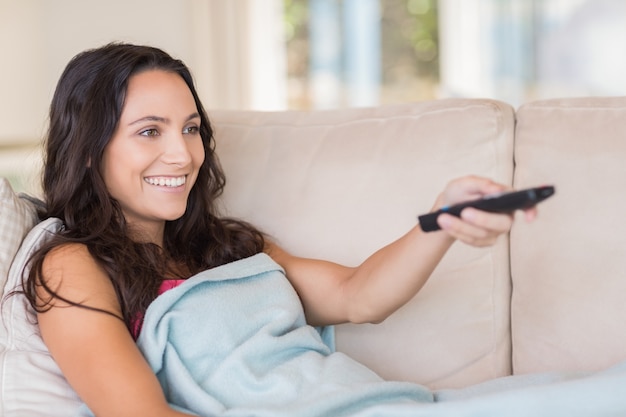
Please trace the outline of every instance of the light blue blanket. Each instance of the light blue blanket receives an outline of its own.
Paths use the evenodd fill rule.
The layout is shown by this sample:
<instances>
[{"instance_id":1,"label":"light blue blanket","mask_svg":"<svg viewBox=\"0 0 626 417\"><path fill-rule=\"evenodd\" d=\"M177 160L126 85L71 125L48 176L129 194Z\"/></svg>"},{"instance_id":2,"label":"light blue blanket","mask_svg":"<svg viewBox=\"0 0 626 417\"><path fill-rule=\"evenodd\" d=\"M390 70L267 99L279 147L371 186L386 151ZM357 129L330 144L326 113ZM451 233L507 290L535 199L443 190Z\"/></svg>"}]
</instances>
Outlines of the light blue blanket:
<instances>
[{"instance_id":1,"label":"light blue blanket","mask_svg":"<svg viewBox=\"0 0 626 417\"><path fill-rule=\"evenodd\" d=\"M416 384L384 381L372 371L341 353L334 352L318 331L306 324L299 298L287 280L282 269L264 253L203 272L158 297L147 311L138 345L159 379L168 400L175 408L202 416L263 417L308 417L439 416L443 417L482 416L626 416L626 366L591 376L543 375L507 378L463 390L434 392Z\"/></svg>"}]
</instances>

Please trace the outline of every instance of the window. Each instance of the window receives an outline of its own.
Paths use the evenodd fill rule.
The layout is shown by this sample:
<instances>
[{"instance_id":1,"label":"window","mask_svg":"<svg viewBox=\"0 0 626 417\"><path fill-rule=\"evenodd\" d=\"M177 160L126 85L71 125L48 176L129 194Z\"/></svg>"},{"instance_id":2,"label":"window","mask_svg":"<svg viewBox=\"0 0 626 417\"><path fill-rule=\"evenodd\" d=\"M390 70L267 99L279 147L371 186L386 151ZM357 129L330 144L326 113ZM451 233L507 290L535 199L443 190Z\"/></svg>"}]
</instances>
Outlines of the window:
<instances>
[{"instance_id":1,"label":"window","mask_svg":"<svg viewBox=\"0 0 626 417\"><path fill-rule=\"evenodd\" d=\"M516 105L532 100L545 98L602 95L623 95L626 91L626 55L621 41L626 35L626 3L620 0L440 0L441 89L443 95L478 96L497 98Z\"/></svg>"},{"instance_id":2,"label":"window","mask_svg":"<svg viewBox=\"0 0 626 417\"><path fill-rule=\"evenodd\" d=\"M591 95L623 95L626 90L626 55L620 40L626 38L626 2L620 0L285 0L288 76L288 106L294 108L325 108L372 105L456 96L465 97L488 97L502 100L516 106L531 100L546 98Z\"/></svg>"},{"instance_id":3,"label":"window","mask_svg":"<svg viewBox=\"0 0 626 417\"><path fill-rule=\"evenodd\" d=\"M328 108L375 105L380 103L431 99L436 97L436 87L439 81L437 0L285 0L285 11L287 50L288 92L289 108Z\"/></svg>"}]
</instances>

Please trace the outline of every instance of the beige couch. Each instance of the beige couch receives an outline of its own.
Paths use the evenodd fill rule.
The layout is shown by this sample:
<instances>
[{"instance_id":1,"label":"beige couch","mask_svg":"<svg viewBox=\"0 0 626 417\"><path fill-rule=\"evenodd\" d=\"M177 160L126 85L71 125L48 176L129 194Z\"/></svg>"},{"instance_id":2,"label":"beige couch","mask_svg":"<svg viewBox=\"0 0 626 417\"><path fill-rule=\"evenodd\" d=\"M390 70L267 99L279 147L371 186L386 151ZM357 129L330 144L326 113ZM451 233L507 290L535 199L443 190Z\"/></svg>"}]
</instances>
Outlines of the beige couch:
<instances>
[{"instance_id":1,"label":"beige couch","mask_svg":"<svg viewBox=\"0 0 626 417\"><path fill-rule=\"evenodd\" d=\"M506 103L479 99L450 99L375 108L308 112L211 111L219 153L229 181L222 202L224 212L253 222L295 254L354 264L415 225L417 215L427 212L446 183L456 177L473 174L490 177L518 188L546 184L556 185L556 195L541 205L538 220L529 224L519 219L509 236L503 236L495 246L483 250L455 243L423 290L407 305L380 325L337 325L336 347L368 365L385 378L415 381L436 389L462 387L502 376L535 372L603 369L626 358L626 223L623 219L626 185L626 98L588 98L534 102L515 109ZM47 353L22 301L15 297L1 306L4 325L0 327L0 415L7 416L71 415L79 403ZM8 271L20 243L35 221L31 202L15 196L5 182L0 189L0 222L6 237L0 246L0 283L5 291L17 284L21 263L40 237L57 225L41 224L31 232Z\"/></svg>"},{"instance_id":2,"label":"beige couch","mask_svg":"<svg viewBox=\"0 0 626 417\"><path fill-rule=\"evenodd\" d=\"M478 249L456 243L424 288L410 303L380 325L347 325L336 327L337 348L364 362L386 378L416 381L434 388L460 387L505 375L534 372L601 369L626 358L626 98L588 98L534 102L515 109L506 103L476 99L452 99L376 108L327 111L305 113L211 112L221 159L229 180L223 202L229 213L253 221L295 253L353 264L415 225L417 215L428 211L447 181L466 174L484 175L518 188L546 184L556 185L556 195L541 205L538 220L529 224L519 219L511 233L490 249Z\"/></svg>"}]
</instances>

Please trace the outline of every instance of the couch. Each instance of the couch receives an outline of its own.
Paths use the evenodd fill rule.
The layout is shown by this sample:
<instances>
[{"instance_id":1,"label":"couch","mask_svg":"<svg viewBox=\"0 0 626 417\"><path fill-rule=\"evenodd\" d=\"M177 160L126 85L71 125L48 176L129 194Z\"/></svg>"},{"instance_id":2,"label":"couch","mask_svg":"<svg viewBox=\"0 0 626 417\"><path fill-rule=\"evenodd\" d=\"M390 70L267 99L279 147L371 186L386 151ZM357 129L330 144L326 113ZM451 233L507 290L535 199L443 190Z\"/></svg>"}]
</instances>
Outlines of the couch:
<instances>
[{"instance_id":1,"label":"couch","mask_svg":"<svg viewBox=\"0 0 626 417\"><path fill-rule=\"evenodd\" d=\"M433 389L460 388L505 376L552 372L593 372L626 360L626 223L622 217L626 187L626 97L587 97L530 102L516 109L506 103L488 99L449 99L367 108L302 112L269 112L213 110L208 113L214 127L218 153L227 176L227 185L219 205L224 213L252 222L293 253L353 265L415 225L417 215L427 212L448 180L468 174L486 176L517 188L548 184L556 186L556 194L539 206L539 217L529 224L520 215L509 235L502 236L493 247L475 248L456 242L420 293L382 324L335 326L336 348L364 363L385 378L418 382ZM19 296L3 300L0 333L0 416L72 415L79 402L58 371L40 339L30 311ZM4 236L0 244L0 286L5 293L16 286L27 255L47 233L56 231L57 223L37 220L33 198L16 194L5 180L0 183L0 227Z\"/></svg>"}]
</instances>

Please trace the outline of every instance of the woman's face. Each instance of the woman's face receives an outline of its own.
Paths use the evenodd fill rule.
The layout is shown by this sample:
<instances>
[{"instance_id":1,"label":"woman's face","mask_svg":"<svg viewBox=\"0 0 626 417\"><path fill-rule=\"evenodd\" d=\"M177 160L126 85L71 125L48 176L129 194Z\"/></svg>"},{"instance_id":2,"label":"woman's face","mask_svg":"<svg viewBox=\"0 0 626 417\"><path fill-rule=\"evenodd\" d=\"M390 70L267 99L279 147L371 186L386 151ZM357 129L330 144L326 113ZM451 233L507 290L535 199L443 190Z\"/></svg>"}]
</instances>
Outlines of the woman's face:
<instances>
[{"instance_id":1,"label":"woman's face","mask_svg":"<svg viewBox=\"0 0 626 417\"><path fill-rule=\"evenodd\" d=\"M199 131L201 121L193 96L184 81L178 74L159 70L149 70L132 76L129 80L124 106L116 131L104 151L103 160L103 177L109 192L120 204L127 222L158 244L162 243L165 220L174 220L184 215L188 197L205 157L203 144Z\"/></svg>"}]
</instances>

